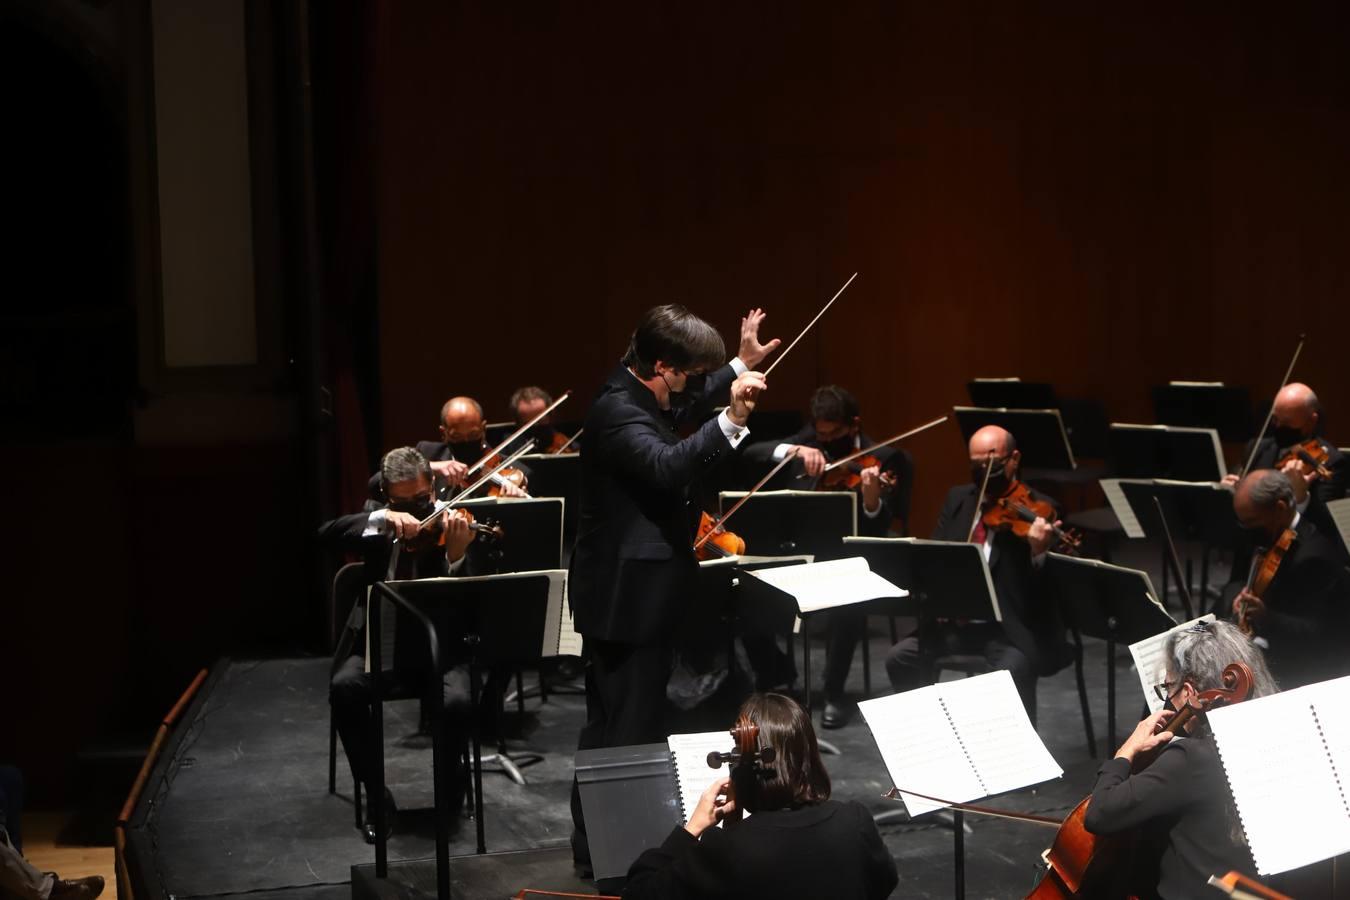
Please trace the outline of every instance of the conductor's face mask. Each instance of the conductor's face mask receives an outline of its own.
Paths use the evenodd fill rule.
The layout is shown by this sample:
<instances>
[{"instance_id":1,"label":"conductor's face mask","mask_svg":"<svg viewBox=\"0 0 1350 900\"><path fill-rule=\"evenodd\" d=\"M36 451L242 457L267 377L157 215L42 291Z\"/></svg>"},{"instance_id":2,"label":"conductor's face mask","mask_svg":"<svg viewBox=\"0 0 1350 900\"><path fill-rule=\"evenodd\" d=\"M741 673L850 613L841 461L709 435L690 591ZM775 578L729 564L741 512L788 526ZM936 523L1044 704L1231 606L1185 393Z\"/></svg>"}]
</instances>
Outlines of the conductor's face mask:
<instances>
[{"instance_id":1,"label":"conductor's face mask","mask_svg":"<svg viewBox=\"0 0 1350 900\"><path fill-rule=\"evenodd\" d=\"M671 409L679 409L688 407L695 403L702 393L706 383L706 375L701 373L681 372L677 370L671 370L671 374L661 373L668 390L669 402Z\"/></svg>"}]
</instances>

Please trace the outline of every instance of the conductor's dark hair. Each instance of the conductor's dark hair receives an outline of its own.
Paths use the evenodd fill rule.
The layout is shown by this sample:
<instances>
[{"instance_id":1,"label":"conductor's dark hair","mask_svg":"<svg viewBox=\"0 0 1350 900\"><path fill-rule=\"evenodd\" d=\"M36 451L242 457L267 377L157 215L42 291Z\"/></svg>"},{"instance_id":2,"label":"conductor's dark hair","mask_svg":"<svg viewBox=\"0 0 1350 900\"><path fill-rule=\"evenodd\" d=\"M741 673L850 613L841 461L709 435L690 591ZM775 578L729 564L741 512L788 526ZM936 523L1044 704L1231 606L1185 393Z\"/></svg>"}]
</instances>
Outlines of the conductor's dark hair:
<instances>
[{"instance_id":1,"label":"conductor's dark hair","mask_svg":"<svg viewBox=\"0 0 1350 900\"><path fill-rule=\"evenodd\" d=\"M816 389L811 398L810 405L810 413L812 420L822 420L830 422L842 422L850 424L860 415L858 401L849 391L836 385L826 385Z\"/></svg>"},{"instance_id":2,"label":"conductor's dark hair","mask_svg":"<svg viewBox=\"0 0 1350 900\"><path fill-rule=\"evenodd\" d=\"M779 693L753 694L741 707L741 714L759 726L759 747L774 747L775 755L773 762L765 765L772 770L772 777L758 780L757 787L740 801L749 812L799 807L829 800L831 792L831 782L820 755L817 739L810 718L796 701Z\"/></svg>"},{"instance_id":3,"label":"conductor's dark hair","mask_svg":"<svg viewBox=\"0 0 1350 900\"><path fill-rule=\"evenodd\" d=\"M710 370L722 365L726 358L726 349L722 338L715 328L680 305L669 304L652 308L643 315L631 337L629 346L622 360L623 364L633 369L640 378L648 379L655 376L655 365L657 360L682 371Z\"/></svg>"}]
</instances>

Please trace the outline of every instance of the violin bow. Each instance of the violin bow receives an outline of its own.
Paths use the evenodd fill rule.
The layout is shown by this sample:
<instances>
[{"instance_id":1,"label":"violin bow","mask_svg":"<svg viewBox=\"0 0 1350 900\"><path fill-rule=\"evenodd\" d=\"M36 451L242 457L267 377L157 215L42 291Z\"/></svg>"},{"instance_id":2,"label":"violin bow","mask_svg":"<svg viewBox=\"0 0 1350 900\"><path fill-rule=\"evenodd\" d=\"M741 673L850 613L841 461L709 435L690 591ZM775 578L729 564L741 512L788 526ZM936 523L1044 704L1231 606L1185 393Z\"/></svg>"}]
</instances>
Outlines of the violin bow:
<instances>
[{"instance_id":1,"label":"violin bow","mask_svg":"<svg viewBox=\"0 0 1350 900\"><path fill-rule=\"evenodd\" d=\"M555 451L553 451L554 455L561 454L579 438L584 430L584 428L580 428L572 435L568 438L566 442Z\"/></svg>"},{"instance_id":2,"label":"violin bow","mask_svg":"<svg viewBox=\"0 0 1350 900\"><path fill-rule=\"evenodd\" d=\"M798 335L767 369L763 374L766 378L808 332L859 274L855 271L836 293L820 310Z\"/></svg>"},{"instance_id":3,"label":"violin bow","mask_svg":"<svg viewBox=\"0 0 1350 900\"><path fill-rule=\"evenodd\" d=\"M449 501L446 506L452 506L456 503L460 502L485 483L495 478L501 470L508 467L520 457L531 451L537 442L532 438L509 456L501 461L488 472L466 487ZM439 509L435 514L425 521L429 521L440 513Z\"/></svg>"},{"instance_id":4,"label":"violin bow","mask_svg":"<svg viewBox=\"0 0 1350 900\"><path fill-rule=\"evenodd\" d=\"M857 451L825 466L823 472L829 472L856 459L863 457L879 449L889 446L948 421L948 416L943 416L918 427L894 436L868 447Z\"/></svg>"},{"instance_id":5,"label":"violin bow","mask_svg":"<svg viewBox=\"0 0 1350 900\"><path fill-rule=\"evenodd\" d=\"M1300 334L1298 343L1280 386L1276 393L1261 429L1256 439L1253 443L1251 451L1241 472L1239 477L1245 477L1248 473L1257 453L1261 442L1265 436L1274 413L1279 393L1287 386L1306 339L1306 334Z\"/></svg>"},{"instance_id":6,"label":"violin bow","mask_svg":"<svg viewBox=\"0 0 1350 900\"><path fill-rule=\"evenodd\" d=\"M975 506L975 512L968 533L966 542L972 542L977 527L982 517L982 505L986 496L987 486L992 469L992 463L995 451L991 449L988 453L985 465L985 470Z\"/></svg>"},{"instance_id":7,"label":"violin bow","mask_svg":"<svg viewBox=\"0 0 1350 900\"><path fill-rule=\"evenodd\" d=\"M570 397L571 391L570 388L542 411L525 423L520 426L497 445L486 453L465 472L466 478L471 476L485 465L487 461L548 415Z\"/></svg>"},{"instance_id":8,"label":"violin bow","mask_svg":"<svg viewBox=\"0 0 1350 900\"><path fill-rule=\"evenodd\" d=\"M1293 899L1235 871L1231 871L1222 877L1210 876L1206 884L1217 888L1224 893L1239 900L1293 900Z\"/></svg>"},{"instance_id":9,"label":"violin bow","mask_svg":"<svg viewBox=\"0 0 1350 900\"><path fill-rule=\"evenodd\" d=\"M1168 552L1167 561L1178 586L1178 591L1182 597L1187 621L1195 617L1192 597L1189 590L1189 586L1183 578L1178 556L1162 506L1156 494L1152 498L1162 527ZM1162 601L1166 601L1165 596Z\"/></svg>"},{"instance_id":10,"label":"violin bow","mask_svg":"<svg viewBox=\"0 0 1350 900\"><path fill-rule=\"evenodd\" d=\"M794 445L775 466L721 516L715 520L712 528L694 544L694 550L696 551L709 541L716 531L720 527L758 491L789 463L796 455L797 449Z\"/></svg>"},{"instance_id":11,"label":"violin bow","mask_svg":"<svg viewBox=\"0 0 1350 900\"><path fill-rule=\"evenodd\" d=\"M914 797L938 803L947 808L970 812L991 817L1022 821L1057 828L1063 824L1061 820L1030 814L979 806L966 803L950 801L902 788L894 787L882 796L887 799L903 801L902 794L907 794Z\"/></svg>"}]
</instances>

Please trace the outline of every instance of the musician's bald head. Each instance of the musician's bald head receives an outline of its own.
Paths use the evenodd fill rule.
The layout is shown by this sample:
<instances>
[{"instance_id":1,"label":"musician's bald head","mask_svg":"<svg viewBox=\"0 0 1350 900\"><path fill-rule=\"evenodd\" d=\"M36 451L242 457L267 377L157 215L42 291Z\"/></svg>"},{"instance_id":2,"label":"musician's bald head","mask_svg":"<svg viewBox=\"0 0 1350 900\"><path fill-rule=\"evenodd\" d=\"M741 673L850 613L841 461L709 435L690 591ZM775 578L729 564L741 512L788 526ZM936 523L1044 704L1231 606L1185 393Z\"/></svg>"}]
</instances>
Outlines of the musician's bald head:
<instances>
[{"instance_id":1,"label":"musician's bald head","mask_svg":"<svg viewBox=\"0 0 1350 900\"><path fill-rule=\"evenodd\" d=\"M1252 470L1236 486L1233 503L1236 517L1243 528L1261 528L1271 537L1276 537L1292 520L1295 509L1295 496L1293 487L1286 473L1272 469Z\"/></svg>"},{"instance_id":2,"label":"musician's bald head","mask_svg":"<svg viewBox=\"0 0 1350 900\"><path fill-rule=\"evenodd\" d=\"M1015 441L1011 433L997 425L987 425L977 430L971 437L968 444L969 453L972 460L985 460L992 454L996 459L1011 455L1016 449Z\"/></svg>"},{"instance_id":3,"label":"musician's bald head","mask_svg":"<svg viewBox=\"0 0 1350 900\"><path fill-rule=\"evenodd\" d=\"M1274 424L1278 427L1295 428L1307 437L1312 435L1320 418L1320 404L1314 391L1305 384L1295 382L1287 385L1277 394L1273 410Z\"/></svg>"},{"instance_id":4,"label":"musician's bald head","mask_svg":"<svg viewBox=\"0 0 1350 900\"><path fill-rule=\"evenodd\" d=\"M441 424L440 428L443 439L449 442L458 442L480 440L484 437L485 421L481 404L473 398L465 396L457 396L446 401L441 410Z\"/></svg>"}]
</instances>

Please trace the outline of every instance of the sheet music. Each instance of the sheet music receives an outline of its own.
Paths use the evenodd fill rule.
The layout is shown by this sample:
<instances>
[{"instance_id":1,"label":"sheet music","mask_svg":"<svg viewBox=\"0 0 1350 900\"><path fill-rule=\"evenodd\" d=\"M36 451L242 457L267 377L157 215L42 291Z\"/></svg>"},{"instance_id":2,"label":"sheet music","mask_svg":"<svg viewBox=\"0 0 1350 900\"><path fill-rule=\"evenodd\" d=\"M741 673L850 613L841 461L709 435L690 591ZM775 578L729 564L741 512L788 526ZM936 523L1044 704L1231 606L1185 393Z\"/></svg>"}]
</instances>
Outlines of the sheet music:
<instances>
[{"instance_id":1,"label":"sheet music","mask_svg":"<svg viewBox=\"0 0 1350 900\"><path fill-rule=\"evenodd\" d=\"M544 649L543 656L581 656L582 637L575 631L573 623L573 614L567 598L567 582L565 571L560 579L551 578L547 614L543 639Z\"/></svg>"},{"instance_id":2,"label":"sheet music","mask_svg":"<svg viewBox=\"0 0 1350 900\"><path fill-rule=\"evenodd\" d=\"M870 570L867 562L862 556L837 560L749 571L745 573L761 580L796 599L800 614L808 613L882 598L907 597L909 592L892 584Z\"/></svg>"},{"instance_id":3,"label":"sheet music","mask_svg":"<svg viewBox=\"0 0 1350 900\"><path fill-rule=\"evenodd\" d=\"M1212 613L1180 624L1129 646L1135 665L1137 674L1150 712L1155 713L1162 709L1163 701L1159 699L1153 688L1164 681L1166 674L1165 646L1170 635L1188 628L1199 622L1215 622L1216 616Z\"/></svg>"},{"instance_id":4,"label":"sheet music","mask_svg":"<svg viewBox=\"0 0 1350 900\"><path fill-rule=\"evenodd\" d=\"M970 763L942 704L937 685L860 702L858 706L871 731L893 784L900 789L907 788L949 801L960 802L975 800L988 794ZM907 794L902 791L901 796L910 815L916 816L944 808L941 804Z\"/></svg>"},{"instance_id":5,"label":"sheet music","mask_svg":"<svg viewBox=\"0 0 1350 900\"><path fill-rule=\"evenodd\" d=\"M1265 875L1279 873L1350 851L1350 817L1308 693L1302 689L1239 703L1212 712L1207 716L1259 874Z\"/></svg>"},{"instance_id":6,"label":"sheet music","mask_svg":"<svg viewBox=\"0 0 1350 900\"><path fill-rule=\"evenodd\" d=\"M1331 758L1332 767L1336 772L1347 801L1350 801L1350 675L1307 686L1298 690L1308 696Z\"/></svg>"},{"instance_id":7,"label":"sheet music","mask_svg":"<svg viewBox=\"0 0 1350 900\"><path fill-rule=\"evenodd\" d=\"M1060 777L1064 773L1034 731L1008 670L1000 670L981 676L940 683L936 686L951 723L987 795L997 794Z\"/></svg>"},{"instance_id":8,"label":"sheet music","mask_svg":"<svg viewBox=\"0 0 1350 900\"><path fill-rule=\"evenodd\" d=\"M670 735L667 741L675 767L683 817L680 824L687 823L689 815L695 810L704 791L716 780L728 776L728 770L725 766L715 770L707 765L707 757L710 751L729 752L735 749L735 744L728 730L713 732Z\"/></svg>"},{"instance_id":9,"label":"sheet music","mask_svg":"<svg viewBox=\"0 0 1350 900\"><path fill-rule=\"evenodd\" d=\"M1342 499L1327 502L1326 507L1341 538L1344 548L1350 549L1350 496Z\"/></svg>"},{"instance_id":10,"label":"sheet music","mask_svg":"<svg viewBox=\"0 0 1350 900\"><path fill-rule=\"evenodd\" d=\"M1099 482L1109 504L1120 523L1127 537L1134 539L1144 538L1145 534L1141 524L1127 500L1121 487L1122 479L1101 479Z\"/></svg>"}]
</instances>

